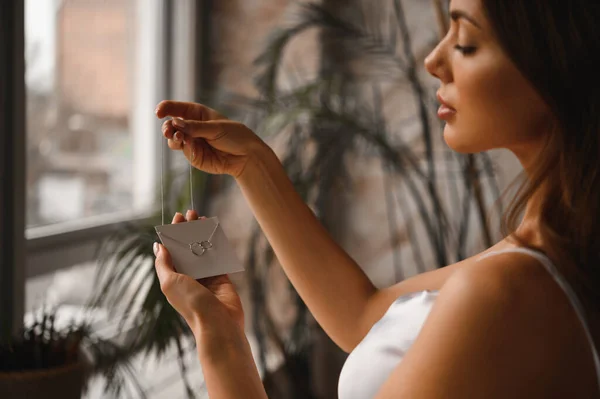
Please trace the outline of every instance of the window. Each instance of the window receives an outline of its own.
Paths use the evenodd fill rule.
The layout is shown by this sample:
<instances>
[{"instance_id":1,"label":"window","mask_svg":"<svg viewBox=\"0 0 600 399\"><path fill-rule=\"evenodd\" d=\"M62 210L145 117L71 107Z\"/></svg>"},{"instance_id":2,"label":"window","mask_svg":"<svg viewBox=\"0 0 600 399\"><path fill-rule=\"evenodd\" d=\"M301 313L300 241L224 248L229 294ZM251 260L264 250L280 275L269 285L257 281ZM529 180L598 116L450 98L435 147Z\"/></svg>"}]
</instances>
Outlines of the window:
<instances>
[{"instance_id":1,"label":"window","mask_svg":"<svg viewBox=\"0 0 600 399\"><path fill-rule=\"evenodd\" d=\"M50 283L66 295L55 303L66 304L67 313L79 314L95 282L91 272L97 243L121 223L147 218L157 207L161 146L160 124L153 112L155 105L165 97L193 101L195 94L197 15L196 0L17 0L0 3L0 217L0 237L5 245L0 247L0 338L10 335L22 326L23 314L38 308L47 296ZM174 391L172 374L167 372L158 386L153 379L146 384L153 396ZM167 150L164 160L165 172L170 171L174 163ZM110 334L115 326L97 324L104 334ZM69 266L75 266L56 274L50 273ZM180 65L169 65L176 56Z\"/></svg>"},{"instance_id":2,"label":"window","mask_svg":"<svg viewBox=\"0 0 600 399\"><path fill-rule=\"evenodd\" d=\"M27 177L26 222L28 237L33 238L105 223L112 218L117 221L148 213L155 205L156 172L154 154L160 139L160 126L152 112L160 97L161 81L159 60L160 2L132 0L25 0L25 12L27 123Z\"/></svg>"},{"instance_id":3,"label":"window","mask_svg":"<svg viewBox=\"0 0 600 399\"><path fill-rule=\"evenodd\" d=\"M161 159L165 173L176 170L182 162L166 151L163 159L160 150L163 143L159 122L153 112L157 103L166 98L193 102L199 89L196 82L201 51L195 44L203 31L195 22L200 11L196 0L19 0L24 3L25 63L27 109L26 122L27 196L23 199L26 216L26 278L41 277L59 269L94 261L98 244L115 228L126 222L146 220L159 206Z\"/></svg>"},{"instance_id":4,"label":"window","mask_svg":"<svg viewBox=\"0 0 600 399\"><path fill-rule=\"evenodd\" d=\"M169 47L173 3L167 0L24 0L26 111L26 232L27 244L26 277L30 278L84 262L93 261L97 245L114 228L124 222L146 219L157 208L160 165L160 123L152 112L159 101L173 94L169 92ZM169 169L169 159L167 155L165 167Z\"/></svg>"}]
</instances>

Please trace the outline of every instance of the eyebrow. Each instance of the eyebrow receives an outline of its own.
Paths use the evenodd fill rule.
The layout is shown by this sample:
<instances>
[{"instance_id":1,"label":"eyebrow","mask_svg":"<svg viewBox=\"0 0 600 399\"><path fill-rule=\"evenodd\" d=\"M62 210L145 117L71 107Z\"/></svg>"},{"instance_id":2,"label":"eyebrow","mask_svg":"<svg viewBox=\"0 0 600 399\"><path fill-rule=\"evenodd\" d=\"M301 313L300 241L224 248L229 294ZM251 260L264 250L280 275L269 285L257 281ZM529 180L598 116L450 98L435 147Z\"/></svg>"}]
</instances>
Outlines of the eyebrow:
<instances>
[{"instance_id":1,"label":"eyebrow","mask_svg":"<svg viewBox=\"0 0 600 399\"><path fill-rule=\"evenodd\" d=\"M450 12L450 16L452 20L456 21L462 18L468 21L475 26L480 29L482 29L475 19L465 12L461 10L453 10Z\"/></svg>"}]
</instances>

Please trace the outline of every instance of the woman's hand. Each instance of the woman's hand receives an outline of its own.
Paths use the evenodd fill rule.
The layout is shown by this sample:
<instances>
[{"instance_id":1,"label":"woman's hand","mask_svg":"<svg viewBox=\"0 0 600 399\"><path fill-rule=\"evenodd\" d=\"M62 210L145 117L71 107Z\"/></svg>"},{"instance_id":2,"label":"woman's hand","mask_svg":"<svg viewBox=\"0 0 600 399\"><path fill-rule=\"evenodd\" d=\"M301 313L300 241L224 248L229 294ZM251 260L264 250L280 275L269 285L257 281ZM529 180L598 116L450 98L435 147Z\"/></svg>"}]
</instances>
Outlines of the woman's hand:
<instances>
[{"instance_id":1,"label":"woman's hand","mask_svg":"<svg viewBox=\"0 0 600 399\"><path fill-rule=\"evenodd\" d=\"M157 118L174 117L163 123L162 130L163 134L168 140L169 147L174 150L182 150L190 163L196 168L211 174L228 174L236 178L242 174L249 160L267 146L258 136L243 124L228 119L214 110L200 104L188 102L163 101L157 105L156 112Z\"/></svg>"},{"instance_id":2,"label":"woman's hand","mask_svg":"<svg viewBox=\"0 0 600 399\"><path fill-rule=\"evenodd\" d=\"M154 243L154 249L156 256L155 266L160 283L161 289L169 302L184 318L193 331L197 340L209 339L212 343L212 337L218 337L239 336L244 333L244 314L240 298L227 275L222 275L196 280L189 276L176 272L168 251L162 244ZM186 217L188 222L199 218L195 211L188 211ZM187 220L178 212L174 217L172 223L181 223Z\"/></svg>"},{"instance_id":3,"label":"woman's hand","mask_svg":"<svg viewBox=\"0 0 600 399\"><path fill-rule=\"evenodd\" d=\"M254 361L250 345L244 333L244 316L241 301L235 289L227 275L223 275L196 280L186 275L177 273L174 268L167 248L155 242L154 249L156 256L155 265L161 288L170 304L183 316L193 332L196 340L198 354L209 396L216 399L229 398L268 399ZM188 211L186 217L188 221L199 219L195 211ZM174 216L173 223L180 223L187 220L179 213Z\"/></svg>"}]
</instances>

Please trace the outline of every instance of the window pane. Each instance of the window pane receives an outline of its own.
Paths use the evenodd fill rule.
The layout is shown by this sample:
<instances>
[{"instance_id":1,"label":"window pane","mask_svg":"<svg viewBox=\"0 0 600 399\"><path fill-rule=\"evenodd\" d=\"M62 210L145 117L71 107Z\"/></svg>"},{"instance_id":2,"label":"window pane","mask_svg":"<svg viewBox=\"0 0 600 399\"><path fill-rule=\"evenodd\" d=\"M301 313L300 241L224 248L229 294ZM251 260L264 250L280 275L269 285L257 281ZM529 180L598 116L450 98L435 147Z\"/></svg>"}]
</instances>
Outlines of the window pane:
<instances>
[{"instance_id":1,"label":"window pane","mask_svg":"<svg viewBox=\"0 0 600 399\"><path fill-rule=\"evenodd\" d=\"M86 218L131 209L135 190L133 147L133 136L131 126L133 88L129 77L135 74L135 9L133 0L104 0L100 1L78 0L26 0L27 166L27 227L33 227Z\"/></svg>"}]
</instances>

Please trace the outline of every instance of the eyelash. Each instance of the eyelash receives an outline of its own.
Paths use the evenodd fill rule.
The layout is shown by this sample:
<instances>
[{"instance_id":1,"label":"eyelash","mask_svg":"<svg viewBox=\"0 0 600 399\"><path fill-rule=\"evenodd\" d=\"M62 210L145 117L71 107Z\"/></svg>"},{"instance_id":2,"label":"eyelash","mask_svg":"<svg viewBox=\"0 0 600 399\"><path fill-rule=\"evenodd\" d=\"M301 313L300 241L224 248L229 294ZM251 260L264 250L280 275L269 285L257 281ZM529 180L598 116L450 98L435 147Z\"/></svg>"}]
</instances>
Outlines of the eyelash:
<instances>
[{"instance_id":1,"label":"eyelash","mask_svg":"<svg viewBox=\"0 0 600 399\"><path fill-rule=\"evenodd\" d=\"M464 47L457 44L454 48L459 51L464 55L469 55L474 53L476 49L475 47Z\"/></svg>"}]
</instances>

